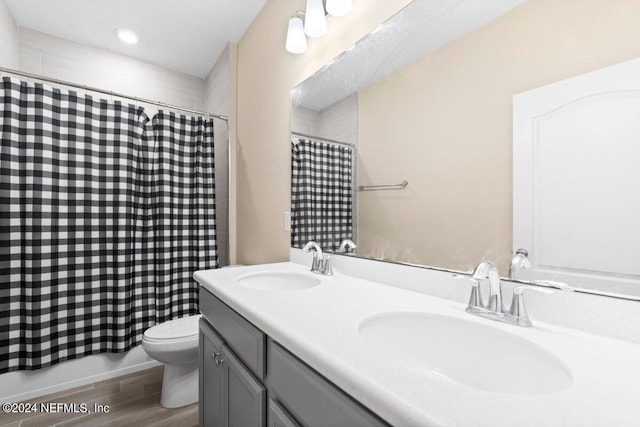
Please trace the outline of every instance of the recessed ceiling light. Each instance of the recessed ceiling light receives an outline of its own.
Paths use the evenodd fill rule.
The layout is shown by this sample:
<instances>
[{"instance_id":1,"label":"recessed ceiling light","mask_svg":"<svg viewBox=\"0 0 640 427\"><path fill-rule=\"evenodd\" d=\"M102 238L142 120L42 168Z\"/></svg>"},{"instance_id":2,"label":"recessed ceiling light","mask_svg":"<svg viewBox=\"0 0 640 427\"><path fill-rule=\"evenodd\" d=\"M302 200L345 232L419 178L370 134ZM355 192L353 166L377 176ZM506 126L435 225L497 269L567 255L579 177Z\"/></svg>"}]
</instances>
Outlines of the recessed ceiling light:
<instances>
[{"instance_id":1,"label":"recessed ceiling light","mask_svg":"<svg viewBox=\"0 0 640 427\"><path fill-rule=\"evenodd\" d=\"M119 28L115 30L116 34L120 40L128 44L134 44L138 42L138 35L134 32L130 30L123 28Z\"/></svg>"}]
</instances>

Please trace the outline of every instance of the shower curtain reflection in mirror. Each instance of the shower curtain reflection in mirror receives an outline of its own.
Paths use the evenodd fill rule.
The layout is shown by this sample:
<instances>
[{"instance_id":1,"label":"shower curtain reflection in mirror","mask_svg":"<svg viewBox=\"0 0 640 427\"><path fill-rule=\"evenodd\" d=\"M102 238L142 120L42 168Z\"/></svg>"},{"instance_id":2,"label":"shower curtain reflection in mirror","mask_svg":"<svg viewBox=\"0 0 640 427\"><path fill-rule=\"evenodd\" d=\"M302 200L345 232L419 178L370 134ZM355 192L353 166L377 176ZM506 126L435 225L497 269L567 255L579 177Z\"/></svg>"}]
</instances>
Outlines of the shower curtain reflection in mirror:
<instances>
[{"instance_id":1,"label":"shower curtain reflection in mirror","mask_svg":"<svg viewBox=\"0 0 640 427\"><path fill-rule=\"evenodd\" d=\"M343 239L354 239L353 232L352 168L353 148L351 147L306 139L293 139L291 143L292 155L292 247L301 248L309 241L314 241L320 245L323 250L336 251Z\"/></svg>"}]
</instances>

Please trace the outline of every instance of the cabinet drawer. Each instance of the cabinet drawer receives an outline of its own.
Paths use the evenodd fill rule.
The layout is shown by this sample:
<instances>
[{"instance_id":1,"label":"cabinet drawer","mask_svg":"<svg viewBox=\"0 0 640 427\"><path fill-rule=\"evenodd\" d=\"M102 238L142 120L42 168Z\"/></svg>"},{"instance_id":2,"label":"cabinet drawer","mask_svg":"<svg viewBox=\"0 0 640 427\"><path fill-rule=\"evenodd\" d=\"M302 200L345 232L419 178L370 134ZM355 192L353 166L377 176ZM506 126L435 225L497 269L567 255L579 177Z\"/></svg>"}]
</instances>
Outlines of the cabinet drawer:
<instances>
[{"instance_id":1,"label":"cabinet drawer","mask_svg":"<svg viewBox=\"0 0 640 427\"><path fill-rule=\"evenodd\" d=\"M278 344L269 339L268 348L268 373L266 381L270 393L285 405L292 415L301 425L310 427L321 426L380 427L388 425L326 379L298 359Z\"/></svg>"},{"instance_id":2,"label":"cabinet drawer","mask_svg":"<svg viewBox=\"0 0 640 427\"><path fill-rule=\"evenodd\" d=\"M201 313L213 327L233 352L240 357L240 358L256 377L263 380L265 372L265 356L266 336L258 329L207 290L201 287L199 303Z\"/></svg>"},{"instance_id":3,"label":"cabinet drawer","mask_svg":"<svg viewBox=\"0 0 640 427\"><path fill-rule=\"evenodd\" d=\"M287 413L285 409L281 407L278 403L270 399L268 405L268 427L300 427L300 425Z\"/></svg>"}]
</instances>

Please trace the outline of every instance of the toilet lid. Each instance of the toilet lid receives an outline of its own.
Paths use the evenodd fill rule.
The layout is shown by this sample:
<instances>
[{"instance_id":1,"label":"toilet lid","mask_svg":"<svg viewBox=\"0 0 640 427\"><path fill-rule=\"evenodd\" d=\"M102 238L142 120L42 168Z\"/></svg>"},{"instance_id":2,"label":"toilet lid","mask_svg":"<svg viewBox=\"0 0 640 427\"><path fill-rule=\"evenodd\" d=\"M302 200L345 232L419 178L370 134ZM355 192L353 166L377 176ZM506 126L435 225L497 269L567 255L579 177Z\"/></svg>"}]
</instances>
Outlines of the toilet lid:
<instances>
[{"instance_id":1,"label":"toilet lid","mask_svg":"<svg viewBox=\"0 0 640 427\"><path fill-rule=\"evenodd\" d=\"M146 330L144 334L144 339L157 340L165 340L186 338L196 336L198 335L199 329L198 323L201 315L194 315L168 321L156 325Z\"/></svg>"}]
</instances>

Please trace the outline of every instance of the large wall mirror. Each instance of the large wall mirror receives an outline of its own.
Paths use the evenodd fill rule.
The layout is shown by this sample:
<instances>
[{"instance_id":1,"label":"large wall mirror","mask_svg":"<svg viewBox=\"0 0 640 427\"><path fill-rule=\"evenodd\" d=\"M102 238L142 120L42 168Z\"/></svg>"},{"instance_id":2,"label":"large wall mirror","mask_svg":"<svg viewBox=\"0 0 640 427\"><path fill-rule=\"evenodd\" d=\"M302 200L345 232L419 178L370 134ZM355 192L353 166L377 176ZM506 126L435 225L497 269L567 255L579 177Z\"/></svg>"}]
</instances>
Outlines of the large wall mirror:
<instances>
[{"instance_id":1,"label":"large wall mirror","mask_svg":"<svg viewBox=\"0 0 640 427\"><path fill-rule=\"evenodd\" d=\"M494 261L504 278L510 272L516 281L564 283L580 291L640 300L640 59L640 29L630 17L637 8L633 1L581 2L566 0L504 0L488 2L416 0L292 91L292 246L300 248L309 240L317 240L325 250L336 251L344 238L356 242L355 256L467 272L484 259Z\"/></svg>"}]
</instances>

